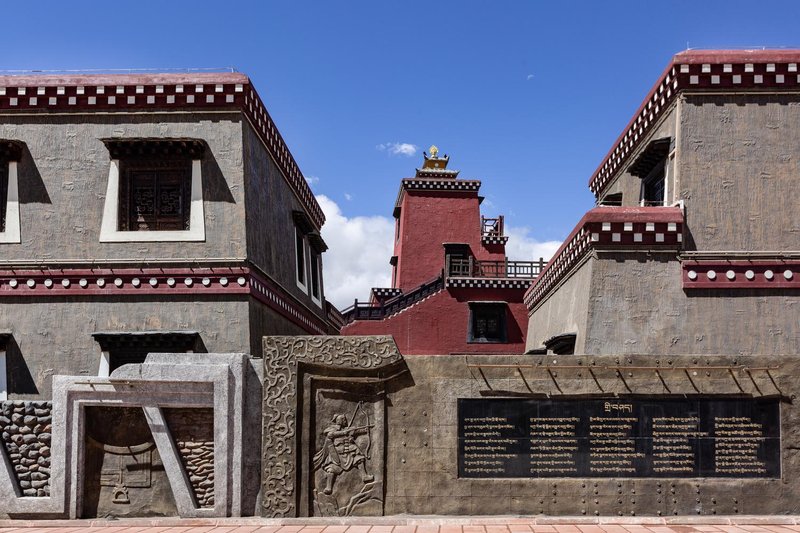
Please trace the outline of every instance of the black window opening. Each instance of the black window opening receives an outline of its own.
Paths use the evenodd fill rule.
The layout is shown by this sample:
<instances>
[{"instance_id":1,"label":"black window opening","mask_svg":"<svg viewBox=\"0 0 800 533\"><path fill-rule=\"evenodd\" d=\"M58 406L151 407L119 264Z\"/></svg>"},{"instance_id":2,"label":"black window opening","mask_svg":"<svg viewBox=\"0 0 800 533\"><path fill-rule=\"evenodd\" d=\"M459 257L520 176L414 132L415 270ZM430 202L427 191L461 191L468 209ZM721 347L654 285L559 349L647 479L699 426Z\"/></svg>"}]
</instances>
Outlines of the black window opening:
<instances>
[{"instance_id":1,"label":"black window opening","mask_svg":"<svg viewBox=\"0 0 800 533\"><path fill-rule=\"evenodd\" d=\"M305 248L305 243L304 236L298 228L295 228L296 237L296 241L295 245L296 249L296 274L298 283L304 286L306 285Z\"/></svg>"},{"instance_id":2,"label":"black window opening","mask_svg":"<svg viewBox=\"0 0 800 533\"><path fill-rule=\"evenodd\" d=\"M118 368L126 364L142 364L149 353L186 353L200 351L199 333L194 331L187 331L161 332L124 332L94 333L93 336L100 346L102 351L108 353L109 374Z\"/></svg>"},{"instance_id":3,"label":"black window opening","mask_svg":"<svg viewBox=\"0 0 800 533\"><path fill-rule=\"evenodd\" d=\"M666 137L651 141L633 162L629 168L630 174L642 179L641 192L641 205L646 206L663 206L666 194L666 164L668 157L674 146L671 137Z\"/></svg>"},{"instance_id":4,"label":"black window opening","mask_svg":"<svg viewBox=\"0 0 800 533\"><path fill-rule=\"evenodd\" d=\"M544 341L545 350L557 355L574 355L577 335L576 333L563 333L549 338Z\"/></svg>"},{"instance_id":5,"label":"black window opening","mask_svg":"<svg viewBox=\"0 0 800 533\"><path fill-rule=\"evenodd\" d=\"M6 229L6 216L8 196L8 165L0 163L0 232L4 232Z\"/></svg>"},{"instance_id":6,"label":"black window opening","mask_svg":"<svg viewBox=\"0 0 800 533\"><path fill-rule=\"evenodd\" d=\"M468 342L473 343L503 343L507 342L507 322L506 318L507 310L507 306L505 302L474 302L470 304L470 319L468 337Z\"/></svg>"},{"instance_id":7,"label":"black window opening","mask_svg":"<svg viewBox=\"0 0 800 533\"><path fill-rule=\"evenodd\" d=\"M663 206L665 195L665 168L663 164L652 172L642 183L642 200L644 206Z\"/></svg>"},{"instance_id":8,"label":"black window opening","mask_svg":"<svg viewBox=\"0 0 800 533\"><path fill-rule=\"evenodd\" d=\"M623 193L617 193L607 194L599 203L600 206L613 206L617 207L622 206L623 197Z\"/></svg>"},{"instance_id":9,"label":"black window opening","mask_svg":"<svg viewBox=\"0 0 800 533\"><path fill-rule=\"evenodd\" d=\"M318 300L320 299L320 279L319 256L315 251L311 250L310 253L311 281L311 293L312 297Z\"/></svg>"}]
</instances>

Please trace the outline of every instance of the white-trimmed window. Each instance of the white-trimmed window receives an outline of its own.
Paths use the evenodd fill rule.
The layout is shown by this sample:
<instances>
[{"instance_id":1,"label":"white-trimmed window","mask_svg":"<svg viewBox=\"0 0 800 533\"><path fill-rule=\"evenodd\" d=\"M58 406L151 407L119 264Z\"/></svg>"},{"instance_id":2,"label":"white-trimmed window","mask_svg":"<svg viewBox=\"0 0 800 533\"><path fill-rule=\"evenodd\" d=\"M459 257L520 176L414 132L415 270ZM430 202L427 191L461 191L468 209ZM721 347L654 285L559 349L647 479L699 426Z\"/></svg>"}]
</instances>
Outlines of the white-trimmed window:
<instances>
[{"instance_id":1,"label":"white-trimmed window","mask_svg":"<svg viewBox=\"0 0 800 533\"><path fill-rule=\"evenodd\" d=\"M7 346L11 338L10 332L0 331L0 401L4 401L8 399L8 385L7 352Z\"/></svg>"},{"instance_id":2,"label":"white-trimmed window","mask_svg":"<svg viewBox=\"0 0 800 533\"><path fill-rule=\"evenodd\" d=\"M173 242L205 240L204 211L202 192L202 161L206 145L201 141L194 139L105 139L111 158L101 231L100 242Z\"/></svg>"},{"instance_id":3,"label":"white-trimmed window","mask_svg":"<svg viewBox=\"0 0 800 533\"><path fill-rule=\"evenodd\" d=\"M316 304L321 305L321 266L320 255L313 249L311 249L309 255L310 279L310 295L312 299Z\"/></svg>"},{"instance_id":4,"label":"white-trimmed window","mask_svg":"<svg viewBox=\"0 0 800 533\"><path fill-rule=\"evenodd\" d=\"M308 290L306 256L306 242L304 236L299 227L295 227L295 270L297 286L304 292L308 293Z\"/></svg>"},{"instance_id":5,"label":"white-trimmed window","mask_svg":"<svg viewBox=\"0 0 800 533\"><path fill-rule=\"evenodd\" d=\"M295 275L297 285L302 291L310 296L313 302L321 307L324 300L322 279L321 254L327 250L327 246L308 216L303 211L293 211L294 226Z\"/></svg>"},{"instance_id":6,"label":"white-trimmed window","mask_svg":"<svg viewBox=\"0 0 800 533\"><path fill-rule=\"evenodd\" d=\"M22 146L20 142L9 140L0 140L0 243L21 243L18 177L18 163L21 157Z\"/></svg>"}]
</instances>

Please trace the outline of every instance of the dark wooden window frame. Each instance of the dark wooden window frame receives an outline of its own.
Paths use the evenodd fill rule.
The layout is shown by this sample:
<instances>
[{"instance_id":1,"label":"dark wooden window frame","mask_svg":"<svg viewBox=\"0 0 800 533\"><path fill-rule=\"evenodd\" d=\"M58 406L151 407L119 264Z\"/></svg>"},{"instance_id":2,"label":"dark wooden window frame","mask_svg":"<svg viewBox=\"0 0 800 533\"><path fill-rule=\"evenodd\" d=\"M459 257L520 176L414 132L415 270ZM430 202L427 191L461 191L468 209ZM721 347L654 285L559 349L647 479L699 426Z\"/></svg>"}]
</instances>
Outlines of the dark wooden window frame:
<instances>
[{"instance_id":1,"label":"dark wooden window frame","mask_svg":"<svg viewBox=\"0 0 800 533\"><path fill-rule=\"evenodd\" d=\"M469 343L507 343L507 311L508 307L505 302L469 302L470 308L467 341Z\"/></svg>"},{"instance_id":2,"label":"dark wooden window frame","mask_svg":"<svg viewBox=\"0 0 800 533\"><path fill-rule=\"evenodd\" d=\"M192 178L192 160L185 157L175 156L126 158L120 161L120 179L118 231L182 231L190 229ZM151 204L147 210L143 210L149 197Z\"/></svg>"}]
</instances>

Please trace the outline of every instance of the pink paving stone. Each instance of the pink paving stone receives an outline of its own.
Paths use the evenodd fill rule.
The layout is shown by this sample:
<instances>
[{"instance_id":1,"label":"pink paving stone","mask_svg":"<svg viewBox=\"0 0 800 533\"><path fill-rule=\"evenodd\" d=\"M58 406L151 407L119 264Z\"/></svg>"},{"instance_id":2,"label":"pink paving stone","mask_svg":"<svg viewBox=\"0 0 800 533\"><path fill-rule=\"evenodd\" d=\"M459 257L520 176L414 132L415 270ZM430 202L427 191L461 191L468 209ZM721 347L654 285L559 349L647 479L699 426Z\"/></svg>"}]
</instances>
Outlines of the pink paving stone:
<instances>
[{"instance_id":1,"label":"pink paving stone","mask_svg":"<svg viewBox=\"0 0 800 533\"><path fill-rule=\"evenodd\" d=\"M602 527L605 533L628 533L628 531L622 526L620 525L611 524L607 525L603 525Z\"/></svg>"},{"instance_id":2,"label":"pink paving stone","mask_svg":"<svg viewBox=\"0 0 800 533\"><path fill-rule=\"evenodd\" d=\"M304 526L300 525L283 525L278 531L278 533L297 533L301 530L302 530Z\"/></svg>"},{"instance_id":3,"label":"pink paving stone","mask_svg":"<svg viewBox=\"0 0 800 533\"><path fill-rule=\"evenodd\" d=\"M486 531L485 526L481 525L463 525L462 528L463 533L485 533Z\"/></svg>"},{"instance_id":4,"label":"pink paving stone","mask_svg":"<svg viewBox=\"0 0 800 533\"><path fill-rule=\"evenodd\" d=\"M280 528L280 526L260 526L256 531L256 533L276 533ZM328 526L331 527L338 527L345 528L340 531L335 532L337 533L343 533L344 529L346 529L346 526ZM212 533L218 533L216 529Z\"/></svg>"},{"instance_id":5,"label":"pink paving stone","mask_svg":"<svg viewBox=\"0 0 800 533\"><path fill-rule=\"evenodd\" d=\"M486 525L486 532L489 533L509 533L509 528L505 525L493 524L491 525Z\"/></svg>"},{"instance_id":6,"label":"pink paving stone","mask_svg":"<svg viewBox=\"0 0 800 533\"><path fill-rule=\"evenodd\" d=\"M347 529L347 533L366 533L370 530L371 526L367 525L352 525Z\"/></svg>"},{"instance_id":7,"label":"pink paving stone","mask_svg":"<svg viewBox=\"0 0 800 533\"><path fill-rule=\"evenodd\" d=\"M654 533L675 533L675 532L672 528L665 526L648 526L647 529Z\"/></svg>"},{"instance_id":8,"label":"pink paving stone","mask_svg":"<svg viewBox=\"0 0 800 533\"><path fill-rule=\"evenodd\" d=\"M534 532L535 533L555 533L556 531L555 527L551 525L535 525L531 526Z\"/></svg>"},{"instance_id":9,"label":"pink paving stone","mask_svg":"<svg viewBox=\"0 0 800 533\"><path fill-rule=\"evenodd\" d=\"M577 526L582 533L604 533L604 528L598 525L580 525Z\"/></svg>"},{"instance_id":10,"label":"pink paving stone","mask_svg":"<svg viewBox=\"0 0 800 533\"><path fill-rule=\"evenodd\" d=\"M344 525L329 525L331 526L326 526L323 531L323 533L344 533L348 528L348 526Z\"/></svg>"},{"instance_id":11,"label":"pink paving stone","mask_svg":"<svg viewBox=\"0 0 800 533\"><path fill-rule=\"evenodd\" d=\"M369 531L369 533L392 533L392 530L394 526L388 525L374 525Z\"/></svg>"},{"instance_id":12,"label":"pink paving stone","mask_svg":"<svg viewBox=\"0 0 800 533\"><path fill-rule=\"evenodd\" d=\"M554 526L556 533L581 533L580 529L576 525L562 524L558 524Z\"/></svg>"},{"instance_id":13,"label":"pink paving stone","mask_svg":"<svg viewBox=\"0 0 800 533\"><path fill-rule=\"evenodd\" d=\"M439 533L439 526L437 525L424 525L420 526L416 526L416 533Z\"/></svg>"},{"instance_id":14,"label":"pink paving stone","mask_svg":"<svg viewBox=\"0 0 800 533\"><path fill-rule=\"evenodd\" d=\"M395 526L393 529L393 533L415 533L416 527L407 525L403 525L401 526Z\"/></svg>"},{"instance_id":15,"label":"pink paving stone","mask_svg":"<svg viewBox=\"0 0 800 533\"><path fill-rule=\"evenodd\" d=\"M442 527L441 525L439 532L442 533L462 533L462 529L461 526L447 525L443 525Z\"/></svg>"}]
</instances>

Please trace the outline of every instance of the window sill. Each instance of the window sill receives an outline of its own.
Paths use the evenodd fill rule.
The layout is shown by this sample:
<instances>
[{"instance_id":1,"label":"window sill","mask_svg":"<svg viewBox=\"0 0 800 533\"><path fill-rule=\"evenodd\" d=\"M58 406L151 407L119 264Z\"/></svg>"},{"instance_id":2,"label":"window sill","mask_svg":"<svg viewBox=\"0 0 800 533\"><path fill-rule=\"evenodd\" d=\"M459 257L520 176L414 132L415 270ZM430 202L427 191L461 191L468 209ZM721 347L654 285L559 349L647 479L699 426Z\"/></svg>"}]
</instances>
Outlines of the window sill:
<instances>
[{"instance_id":1,"label":"window sill","mask_svg":"<svg viewBox=\"0 0 800 533\"><path fill-rule=\"evenodd\" d=\"M204 231L186 230L188 231L123 231L101 232L99 242L200 242L205 241Z\"/></svg>"}]
</instances>

